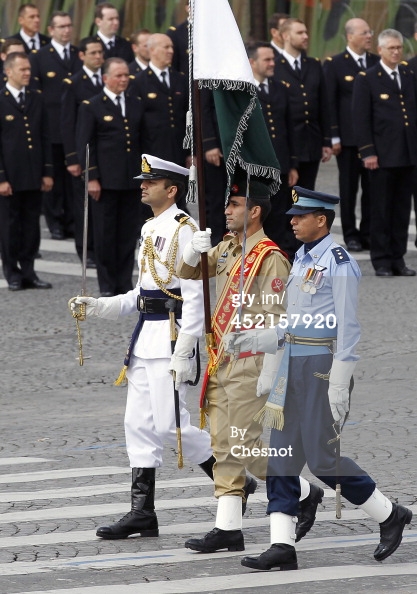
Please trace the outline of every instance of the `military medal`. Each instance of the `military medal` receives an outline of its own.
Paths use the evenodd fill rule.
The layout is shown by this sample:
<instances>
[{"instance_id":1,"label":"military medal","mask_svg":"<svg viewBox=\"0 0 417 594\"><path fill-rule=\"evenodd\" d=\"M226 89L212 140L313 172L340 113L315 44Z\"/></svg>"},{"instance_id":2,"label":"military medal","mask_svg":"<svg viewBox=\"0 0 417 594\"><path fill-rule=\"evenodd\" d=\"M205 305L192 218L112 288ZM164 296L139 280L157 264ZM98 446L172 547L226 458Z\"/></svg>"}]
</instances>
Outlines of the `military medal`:
<instances>
[{"instance_id":1,"label":"military medal","mask_svg":"<svg viewBox=\"0 0 417 594\"><path fill-rule=\"evenodd\" d=\"M307 269L306 273L303 279L301 286L301 290L306 293L313 295L317 292L317 288L321 281L323 277L323 272L326 268L326 267L315 265L314 268Z\"/></svg>"}]
</instances>

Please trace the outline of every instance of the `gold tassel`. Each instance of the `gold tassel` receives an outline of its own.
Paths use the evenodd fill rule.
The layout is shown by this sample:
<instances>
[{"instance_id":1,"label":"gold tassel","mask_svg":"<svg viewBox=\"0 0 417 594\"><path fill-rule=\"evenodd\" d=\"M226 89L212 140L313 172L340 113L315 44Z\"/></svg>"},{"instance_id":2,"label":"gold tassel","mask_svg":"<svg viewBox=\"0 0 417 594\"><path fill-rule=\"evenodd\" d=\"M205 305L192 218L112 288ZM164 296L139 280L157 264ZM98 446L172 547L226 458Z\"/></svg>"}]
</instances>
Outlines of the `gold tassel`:
<instances>
[{"instance_id":1,"label":"gold tassel","mask_svg":"<svg viewBox=\"0 0 417 594\"><path fill-rule=\"evenodd\" d=\"M128 367L125 365L124 365L120 372L119 376L118 377L114 383L115 386L119 386L123 385L128 382L126 375L126 374Z\"/></svg>"},{"instance_id":2,"label":"gold tassel","mask_svg":"<svg viewBox=\"0 0 417 594\"><path fill-rule=\"evenodd\" d=\"M205 428L207 425L207 421L208 409L205 407L200 409L200 424L199 426L201 430L205 429Z\"/></svg>"},{"instance_id":3,"label":"gold tassel","mask_svg":"<svg viewBox=\"0 0 417 594\"><path fill-rule=\"evenodd\" d=\"M178 468L181 469L183 468L183 460L182 445L181 432L181 428L177 426L176 431L177 438L177 442L178 456L177 454L178 460Z\"/></svg>"},{"instance_id":4,"label":"gold tassel","mask_svg":"<svg viewBox=\"0 0 417 594\"><path fill-rule=\"evenodd\" d=\"M282 431L284 426L284 412L282 407L275 407L273 408L267 405L266 405L252 418L257 422L265 428L270 428L276 429Z\"/></svg>"}]
</instances>

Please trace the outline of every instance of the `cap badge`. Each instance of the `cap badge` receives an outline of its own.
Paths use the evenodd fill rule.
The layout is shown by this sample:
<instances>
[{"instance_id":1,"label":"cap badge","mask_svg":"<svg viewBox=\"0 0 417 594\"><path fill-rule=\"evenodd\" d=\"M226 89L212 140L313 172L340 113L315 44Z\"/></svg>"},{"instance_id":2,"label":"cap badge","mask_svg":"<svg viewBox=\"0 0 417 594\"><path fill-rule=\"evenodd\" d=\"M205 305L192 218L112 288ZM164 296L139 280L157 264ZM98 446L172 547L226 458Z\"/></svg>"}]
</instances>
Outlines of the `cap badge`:
<instances>
[{"instance_id":1,"label":"cap badge","mask_svg":"<svg viewBox=\"0 0 417 594\"><path fill-rule=\"evenodd\" d=\"M297 192L294 188L292 191L292 197L293 203L297 203L299 199L299 197Z\"/></svg>"},{"instance_id":2,"label":"cap badge","mask_svg":"<svg viewBox=\"0 0 417 594\"><path fill-rule=\"evenodd\" d=\"M142 160L141 169L142 173L146 173L147 174L151 173L151 167L146 158L147 157L143 157Z\"/></svg>"}]
</instances>

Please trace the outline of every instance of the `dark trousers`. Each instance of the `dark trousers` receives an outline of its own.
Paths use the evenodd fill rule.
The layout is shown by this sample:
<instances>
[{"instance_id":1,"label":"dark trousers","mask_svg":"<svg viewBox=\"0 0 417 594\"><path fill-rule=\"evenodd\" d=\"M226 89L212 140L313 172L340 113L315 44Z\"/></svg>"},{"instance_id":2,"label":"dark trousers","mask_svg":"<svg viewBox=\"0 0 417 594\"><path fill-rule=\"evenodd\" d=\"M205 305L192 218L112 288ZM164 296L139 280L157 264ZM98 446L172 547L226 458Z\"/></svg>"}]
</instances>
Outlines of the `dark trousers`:
<instances>
[{"instance_id":1,"label":"dark trousers","mask_svg":"<svg viewBox=\"0 0 417 594\"><path fill-rule=\"evenodd\" d=\"M227 182L226 169L223 160L220 166L213 165L204 160L205 192L205 198L207 222L207 226L211 228L211 242L213 246L217 245L222 240L226 230L225 217L224 213L225 209L225 195Z\"/></svg>"},{"instance_id":2,"label":"dark trousers","mask_svg":"<svg viewBox=\"0 0 417 594\"><path fill-rule=\"evenodd\" d=\"M371 197L371 222L370 227L371 249L370 255L375 270L381 267L399 269L405 266L404 257L407 251L408 229L410 219L413 176L414 167L409 167L381 168L370 171Z\"/></svg>"},{"instance_id":3,"label":"dark trousers","mask_svg":"<svg viewBox=\"0 0 417 594\"><path fill-rule=\"evenodd\" d=\"M358 241L365 246L369 246L370 234L370 194L369 171L363 167L362 161L358 156L358 151L357 147L347 146L343 146L341 152L337 157L337 161L339 173L339 182L340 208L341 219L344 241L354 240ZM361 219L359 229L357 228L355 212L356 202L359 185L360 180L362 192L361 199Z\"/></svg>"},{"instance_id":4,"label":"dark trousers","mask_svg":"<svg viewBox=\"0 0 417 594\"><path fill-rule=\"evenodd\" d=\"M92 206L95 252L95 259L97 267L97 273L100 292L109 292L115 294L125 293L133 288L132 279L135 249L139 231L142 208L139 190L110 190L102 189L100 199L92 202Z\"/></svg>"},{"instance_id":5,"label":"dark trousers","mask_svg":"<svg viewBox=\"0 0 417 594\"><path fill-rule=\"evenodd\" d=\"M291 193L291 189L288 185L288 174L281 174L281 187L277 194L271 197L271 212L263 223L263 227L267 236L286 252L290 261L293 262L295 253L302 244L295 237L290 224L291 216L286 214L293 204Z\"/></svg>"},{"instance_id":6,"label":"dark trousers","mask_svg":"<svg viewBox=\"0 0 417 594\"><path fill-rule=\"evenodd\" d=\"M50 192L44 193L43 200L43 210L48 228L51 232L58 229L64 232L65 235L73 236L73 190L72 175L66 170L64 149L62 144L52 144L52 157L54 176L54 185Z\"/></svg>"},{"instance_id":7,"label":"dark trousers","mask_svg":"<svg viewBox=\"0 0 417 594\"><path fill-rule=\"evenodd\" d=\"M314 190L317 176L320 164L320 161L307 161L305 162L299 162L298 168L299 178L297 184L299 186L307 189Z\"/></svg>"},{"instance_id":8,"label":"dark trousers","mask_svg":"<svg viewBox=\"0 0 417 594\"><path fill-rule=\"evenodd\" d=\"M80 260L82 260L83 246L84 218L84 203L85 199L84 194L84 182L81 176L76 177L72 177L74 199L73 204L74 230L74 234L76 250ZM94 246L93 233L92 210L91 204L92 200L89 195L88 212L88 223L87 246L87 257L94 260Z\"/></svg>"},{"instance_id":9,"label":"dark trousers","mask_svg":"<svg viewBox=\"0 0 417 594\"><path fill-rule=\"evenodd\" d=\"M271 430L270 446L283 454L292 446L292 455L269 456L267 483L268 506L267 513L278 512L294 516L298 515L300 490L299 476L306 462L313 474L331 488L335 489L336 479L336 467L335 444L327 444L336 436L333 427L334 422L328 399L329 381L313 374L328 374L334 356L330 354L305 357L291 357L287 391L284 410L284 431ZM350 458L342 456L340 462L340 473L341 493L347 500L356 505L361 505L371 496L375 488L375 482Z\"/></svg>"},{"instance_id":10,"label":"dark trousers","mask_svg":"<svg viewBox=\"0 0 417 594\"><path fill-rule=\"evenodd\" d=\"M0 196L0 241L3 270L4 275L8 283L25 280L31 281L37 278L34 270L34 261L40 245L40 219L42 199L42 191L34 190L17 192L10 196Z\"/></svg>"}]
</instances>

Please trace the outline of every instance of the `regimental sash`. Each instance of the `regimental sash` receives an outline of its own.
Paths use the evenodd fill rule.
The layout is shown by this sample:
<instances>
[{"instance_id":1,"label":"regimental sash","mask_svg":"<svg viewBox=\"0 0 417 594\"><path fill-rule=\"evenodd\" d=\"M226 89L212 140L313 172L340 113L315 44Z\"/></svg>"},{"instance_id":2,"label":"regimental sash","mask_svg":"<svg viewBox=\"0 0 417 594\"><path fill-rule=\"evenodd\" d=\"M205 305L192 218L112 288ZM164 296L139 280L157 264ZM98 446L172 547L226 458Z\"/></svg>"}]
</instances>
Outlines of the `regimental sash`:
<instances>
[{"instance_id":1,"label":"regimental sash","mask_svg":"<svg viewBox=\"0 0 417 594\"><path fill-rule=\"evenodd\" d=\"M222 336L233 331L232 321L236 313L236 307L233 306L233 296L239 293L239 282L240 278L241 256L235 263L230 272L228 279L218 300L212 318L212 328L217 347L209 351L209 361L203 381L200 399L201 419L202 419L206 410L205 395L208 382L210 376L215 374L225 358L224 346L222 340ZM286 254L271 240L266 237L259 241L249 253L245 256L244 271L244 278L243 293L248 294L266 256L272 252L277 251L286 256Z\"/></svg>"}]
</instances>

